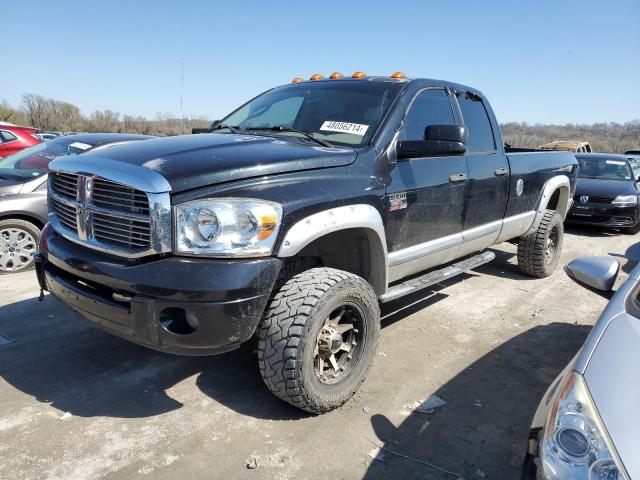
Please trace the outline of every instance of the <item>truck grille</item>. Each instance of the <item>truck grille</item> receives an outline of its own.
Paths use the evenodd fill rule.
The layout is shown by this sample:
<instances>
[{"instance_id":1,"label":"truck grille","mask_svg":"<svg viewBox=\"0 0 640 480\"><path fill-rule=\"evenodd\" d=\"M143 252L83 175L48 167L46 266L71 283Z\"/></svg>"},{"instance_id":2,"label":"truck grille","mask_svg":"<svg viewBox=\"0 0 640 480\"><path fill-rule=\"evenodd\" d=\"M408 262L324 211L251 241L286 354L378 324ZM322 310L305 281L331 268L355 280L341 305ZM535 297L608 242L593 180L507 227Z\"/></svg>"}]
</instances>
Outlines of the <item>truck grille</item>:
<instances>
[{"instance_id":1,"label":"truck grille","mask_svg":"<svg viewBox=\"0 0 640 480\"><path fill-rule=\"evenodd\" d=\"M152 248L152 226L149 199L145 192L97 177L60 172L52 172L50 182L50 214L57 222L51 223L72 233L73 237L94 247L105 246L107 251L115 251L121 253L129 253L149 252Z\"/></svg>"}]
</instances>

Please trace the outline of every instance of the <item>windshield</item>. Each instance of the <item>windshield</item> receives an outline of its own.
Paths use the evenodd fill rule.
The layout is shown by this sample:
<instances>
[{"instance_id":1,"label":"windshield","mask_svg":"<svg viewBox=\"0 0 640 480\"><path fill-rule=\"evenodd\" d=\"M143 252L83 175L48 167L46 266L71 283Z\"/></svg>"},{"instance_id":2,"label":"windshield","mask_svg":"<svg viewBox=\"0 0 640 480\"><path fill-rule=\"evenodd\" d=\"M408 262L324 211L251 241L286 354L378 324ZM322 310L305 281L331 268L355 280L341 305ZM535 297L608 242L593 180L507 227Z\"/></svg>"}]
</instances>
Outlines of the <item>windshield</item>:
<instances>
[{"instance_id":1,"label":"windshield","mask_svg":"<svg viewBox=\"0 0 640 480\"><path fill-rule=\"evenodd\" d=\"M43 142L28 148L22 150L12 155L0 160L0 177L9 178L23 178L36 177L46 173L49 163L57 157L69 155L75 155L83 153L93 147L92 145L69 138L62 137Z\"/></svg>"},{"instance_id":2,"label":"windshield","mask_svg":"<svg viewBox=\"0 0 640 480\"><path fill-rule=\"evenodd\" d=\"M628 157L628 160L634 172L640 172L640 155L636 156L634 156Z\"/></svg>"},{"instance_id":3,"label":"windshield","mask_svg":"<svg viewBox=\"0 0 640 480\"><path fill-rule=\"evenodd\" d=\"M579 177L584 178L591 178L613 180L632 180L634 177L628 162L623 160L577 156L580 168L579 173Z\"/></svg>"},{"instance_id":4,"label":"windshield","mask_svg":"<svg viewBox=\"0 0 640 480\"><path fill-rule=\"evenodd\" d=\"M327 142L345 145L358 146L368 143L389 107L402 87L402 83L361 81L340 81L336 80L290 85L276 88L261 95L243 106L218 123L241 130L269 130L283 127L300 131L277 131L278 136L293 136L304 138L301 132L309 134L314 138ZM220 132L231 131L220 127Z\"/></svg>"}]
</instances>

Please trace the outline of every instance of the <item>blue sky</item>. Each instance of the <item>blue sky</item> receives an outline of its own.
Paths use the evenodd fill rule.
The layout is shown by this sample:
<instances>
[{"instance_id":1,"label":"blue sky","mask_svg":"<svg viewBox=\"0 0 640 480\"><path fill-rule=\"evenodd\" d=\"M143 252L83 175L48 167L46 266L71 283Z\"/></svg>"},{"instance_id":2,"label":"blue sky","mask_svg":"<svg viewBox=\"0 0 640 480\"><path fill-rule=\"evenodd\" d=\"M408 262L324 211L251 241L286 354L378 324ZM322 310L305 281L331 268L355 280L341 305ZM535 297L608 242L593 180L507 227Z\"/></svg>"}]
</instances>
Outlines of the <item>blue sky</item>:
<instances>
[{"instance_id":1,"label":"blue sky","mask_svg":"<svg viewBox=\"0 0 640 480\"><path fill-rule=\"evenodd\" d=\"M106 2L29 0L28 15L5 16L7 9L0 9L0 44L3 52L0 97L17 106L23 92L37 93L76 104L86 113L101 108L153 118L158 112L180 113L180 62L184 57L184 114L217 118L254 95L274 85L288 83L293 76L338 70L348 74L356 70L385 75L400 70L411 76L446 79L479 88L488 96L500 121L520 121L548 123L615 121L621 122L640 118L640 1L547 0L515 1L321 1L315 2L253 1L222 1L111 0ZM21 11L17 3L1 0Z\"/></svg>"}]
</instances>

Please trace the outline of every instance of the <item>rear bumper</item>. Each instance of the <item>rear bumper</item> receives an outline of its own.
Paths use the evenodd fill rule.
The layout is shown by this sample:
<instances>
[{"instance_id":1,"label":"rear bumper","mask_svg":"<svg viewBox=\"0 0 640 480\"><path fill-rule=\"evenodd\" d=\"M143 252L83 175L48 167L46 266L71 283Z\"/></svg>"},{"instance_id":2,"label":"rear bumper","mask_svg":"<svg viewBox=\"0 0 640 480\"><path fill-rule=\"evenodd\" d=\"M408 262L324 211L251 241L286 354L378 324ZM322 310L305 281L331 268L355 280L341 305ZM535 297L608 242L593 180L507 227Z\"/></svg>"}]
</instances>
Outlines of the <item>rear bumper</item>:
<instances>
[{"instance_id":1,"label":"rear bumper","mask_svg":"<svg viewBox=\"0 0 640 480\"><path fill-rule=\"evenodd\" d=\"M577 215L576 205L573 207L566 219L566 223L589 225L599 225L604 227L619 228L627 228L634 227L640 221L639 206L625 207L616 207L609 205L587 204L586 206L591 208L591 215L587 216Z\"/></svg>"},{"instance_id":2,"label":"rear bumper","mask_svg":"<svg viewBox=\"0 0 640 480\"><path fill-rule=\"evenodd\" d=\"M44 230L41 252L36 258L36 272L41 287L78 312L91 322L115 335L148 347L170 353L190 355L208 355L232 350L251 338L260 320L280 270L281 260L274 258L251 260L227 260L168 257L147 261L129 261L95 252L66 240L48 228Z\"/></svg>"}]
</instances>

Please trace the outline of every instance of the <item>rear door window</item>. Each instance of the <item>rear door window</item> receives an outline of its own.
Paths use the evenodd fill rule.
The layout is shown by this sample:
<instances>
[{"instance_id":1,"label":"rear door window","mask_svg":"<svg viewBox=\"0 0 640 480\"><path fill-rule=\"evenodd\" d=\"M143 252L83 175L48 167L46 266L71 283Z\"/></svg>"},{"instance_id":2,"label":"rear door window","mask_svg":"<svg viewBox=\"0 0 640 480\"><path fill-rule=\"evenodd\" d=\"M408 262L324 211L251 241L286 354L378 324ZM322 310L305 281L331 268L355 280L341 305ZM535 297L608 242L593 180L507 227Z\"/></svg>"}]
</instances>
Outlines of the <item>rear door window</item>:
<instances>
[{"instance_id":1,"label":"rear door window","mask_svg":"<svg viewBox=\"0 0 640 480\"><path fill-rule=\"evenodd\" d=\"M410 107L405 117L404 124L404 132L406 140L423 140L424 136L425 128L430 125L455 124L453 112L449 98L446 92L441 89L429 89L421 92L417 95Z\"/></svg>"},{"instance_id":2,"label":"rear door window","mask_svg":"<svg viewBox=\"0 0 640 480\"><path fill-rule=\"evenodd\" d=\"M2 130L4 131L0 131L0 136L3 142L6 143L16 140L17 140L17 138L13 133L6 131Z\"/></svg>"},{"instance_id":3,"label":"rear door window","mask_svg":"<svg viewBox=\"0 0 640 480\"><path fill-rule=\"evenodd\" d=\"M463 117L464 123L468 130L468 153L489 152L495 151L495 144L491 124L485 107L481 98L473 93L467 92L456 93Z\"/></svg>"}]
</instances>

